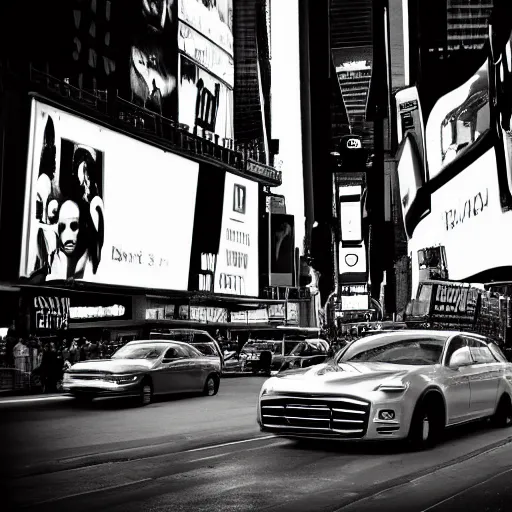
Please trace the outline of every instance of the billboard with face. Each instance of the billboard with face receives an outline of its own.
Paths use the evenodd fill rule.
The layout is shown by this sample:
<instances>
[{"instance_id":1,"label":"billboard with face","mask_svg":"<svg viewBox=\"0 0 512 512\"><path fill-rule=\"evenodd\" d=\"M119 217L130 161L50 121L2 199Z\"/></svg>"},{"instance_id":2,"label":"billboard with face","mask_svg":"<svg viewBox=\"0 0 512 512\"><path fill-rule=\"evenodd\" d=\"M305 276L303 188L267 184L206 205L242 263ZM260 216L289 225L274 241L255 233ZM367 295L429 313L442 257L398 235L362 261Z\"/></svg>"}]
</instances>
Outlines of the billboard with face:
<instances>
[{"instance_id":1,"label":"billboard with face","mask_svg":"<svg viewBox=\"0 0 512 512\"><path fill-rule=\"evenodd\" d=\"M107 284L179 290L187 290L198 168L198 164L130 138L34 100L32 106L22 253L19 275L30 278L35 283L71 279Z\"/></svg>"}]
</instances>

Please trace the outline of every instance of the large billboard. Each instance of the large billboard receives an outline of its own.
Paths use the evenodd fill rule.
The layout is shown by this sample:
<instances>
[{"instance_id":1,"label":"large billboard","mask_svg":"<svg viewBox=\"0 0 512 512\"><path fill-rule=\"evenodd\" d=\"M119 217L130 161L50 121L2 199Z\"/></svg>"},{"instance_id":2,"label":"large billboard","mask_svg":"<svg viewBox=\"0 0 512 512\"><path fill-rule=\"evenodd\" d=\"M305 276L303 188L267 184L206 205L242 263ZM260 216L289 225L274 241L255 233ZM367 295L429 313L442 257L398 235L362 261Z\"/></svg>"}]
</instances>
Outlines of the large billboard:
<instances>
[{"instance_id":1,"label":"large billboard","mask_svg":"<svg viewBox=\"0 0 512 512\"><path fill-rule=\"evenodd\" d=\"M233 116L233 91L222 81L182 54L180 58L179 107L179 122L188 125L191 132L201 128L217 135L221 138L234 139Z\"/></svg>"},{"instance_id":2,"label":"large billboard","mask_svg":"<svg viewBox=\"0 0 512 512\"><path fill-rule=\"evenodd\" d=\"M199 32L215 43L231 56L233 56L233 0L177 0L179 5L178 10L178 17Z\"/></svg>"},{"instance_id":3,"label":"large billboard","mask_svg":"<svg viewBox=\"0 0 512 512\"><path fill-rule=\"evenodd\" d=\"M23 233L23 245L21 254L20 275L37 283L70 279L115 285L178 290L187 290L198 173L198 164L110 130L33 99L32 104Z\"/></svg>"},{"instance_id":4,"label":"large billboard","mask_svg":"<svg viewBox=\"0 0 512 512\"><path fill-rule=\"evenodd\" d=\"M232 295L259 296L258 206L258 183L206 166L201 166L199 175L192 247L190 265L189 290Z\"/></svg>"},{"instance_id":5,"label":"large billboard","mask_svg":"<svg viewBox=\"0 0 512 512\"><path fill-rule=\"evenodd\" d=\"M219 248L214 276L214 292L233 295L259 296L259 260L258 237L259 210L258 193L258 183L227 173L225 178L223 210Z\"/></svg>"},{"instance_id":6,"label":"large billboard","mask_svg":"<svg viewBox=\"0 0 512 512\"><path fill-rule=\"evenodd\" d=\"M269 254L270 286L294 286L295 264L295 224L293 215L279 214L270 214L270 252Z\"/></svg>"}]
</instances>

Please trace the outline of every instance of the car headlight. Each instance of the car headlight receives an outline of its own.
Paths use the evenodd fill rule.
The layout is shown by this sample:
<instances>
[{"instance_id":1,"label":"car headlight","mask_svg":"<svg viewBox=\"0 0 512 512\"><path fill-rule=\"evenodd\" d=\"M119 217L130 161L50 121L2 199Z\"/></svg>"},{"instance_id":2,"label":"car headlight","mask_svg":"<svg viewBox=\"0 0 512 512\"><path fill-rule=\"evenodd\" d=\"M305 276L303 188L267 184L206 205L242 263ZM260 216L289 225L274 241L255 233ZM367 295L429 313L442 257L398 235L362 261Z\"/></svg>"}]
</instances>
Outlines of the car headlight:
<instances>
[{"instance_id":1,"label":"car headlight","mask_svg":"<svg viewBox=\"0 0 512 512\"><path fill-rule=\"evenodd\" d=\"M108 382L110 382L121 385L130 383L135 382L138 378L138 376L134 376L130 375L124 376L110 376L105 378L104 380Z\"/></svg>"},{"instance_id":2,"label":"car headlight","mask_svg":"<svg viewBox=\"0 0 512 512\"><path fill-rule=\"evenodd\" d=\"M261 391L260 396L260 397L274 395L275 393L274 389L273 384L264 384Z\"/></svg>"},{"instance_id":3,"label":"car headlight","mask_svg":"<svg viewBox=\"0 0 512 512\"><path fill-rule=\"evenodd\" d=\"M374 391L378 391L392 393L400 393L406 391L408 388L408 384L400 383L401 382L396 383L393 383L389 382L391 383L387 383L379 384L374 390Z\"/></svg>"}]
</instances>

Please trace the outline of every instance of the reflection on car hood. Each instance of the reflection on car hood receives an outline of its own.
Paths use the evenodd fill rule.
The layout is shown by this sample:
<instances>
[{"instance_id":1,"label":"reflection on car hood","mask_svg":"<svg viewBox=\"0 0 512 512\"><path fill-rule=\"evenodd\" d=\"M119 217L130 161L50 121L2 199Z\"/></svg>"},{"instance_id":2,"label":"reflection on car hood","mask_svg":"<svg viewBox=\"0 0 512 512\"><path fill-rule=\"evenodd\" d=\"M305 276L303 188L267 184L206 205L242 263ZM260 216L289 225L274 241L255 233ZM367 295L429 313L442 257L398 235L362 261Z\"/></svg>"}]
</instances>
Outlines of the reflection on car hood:
<instances>
[{"instance_id":1,"label":"reflection on car hood","mask_svg":"<svg viewBox=\"0 0 512 512\"><path fill-rule=\"evenodd\" d=\"M75 364L67 371L74 372L107 372L120 373L144 371L151 368L155 365L156 360L150 359L111 359L109 360L95 360L83 361Z\"/></svg>"},{"instance_id":2,"label":"reflection on car hood","mask_svg":"<svg viewBox=\"0 0 512 512\"><path fill-rule=\"evenodd\" d=\"M306 391L311 392L320 391L324 392L339 391L339 386L343 386L343 390L356 393L373 390L378 384L390 379L396 380L406 376L410 373L429 373L434 368L430 366L412 366L384 363L342 363L338 364L333 361L305 368L290 370L277 374L274 389L278 391Z\"/></svg>"}]
</instances>

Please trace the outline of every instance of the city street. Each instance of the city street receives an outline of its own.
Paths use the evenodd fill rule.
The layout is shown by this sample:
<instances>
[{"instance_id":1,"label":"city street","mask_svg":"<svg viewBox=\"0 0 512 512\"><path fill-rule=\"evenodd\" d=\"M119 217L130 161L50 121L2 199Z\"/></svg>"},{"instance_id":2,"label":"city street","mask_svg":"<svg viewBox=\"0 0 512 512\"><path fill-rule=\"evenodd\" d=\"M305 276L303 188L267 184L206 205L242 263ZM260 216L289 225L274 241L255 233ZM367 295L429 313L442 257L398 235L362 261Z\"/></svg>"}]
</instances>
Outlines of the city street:
<instances>
[{"instance_id":1,"label":"city street","mask_svg":"<svg viewBox=\"0 0 512 512\"><path fill-rule=\"evenodd\" d=\"M416 453L401 444L305 444L271 437L260 432L255 420L257 396L264 377L225 378L216 397L187 396L161 399L145 408L138 407L128 400L98 400L84 407L63 396L36 398L0 398L1 478L12 509L64 511L98 510L119 511L248 511L255 510L290 511L347 511L385 510L406 511L442 510L491 511L508 510L511 495L510 470L512 430L493 430L486 424L476 424L448 432L444 441L434 450Z\"/></svg>"}]
</instances>

